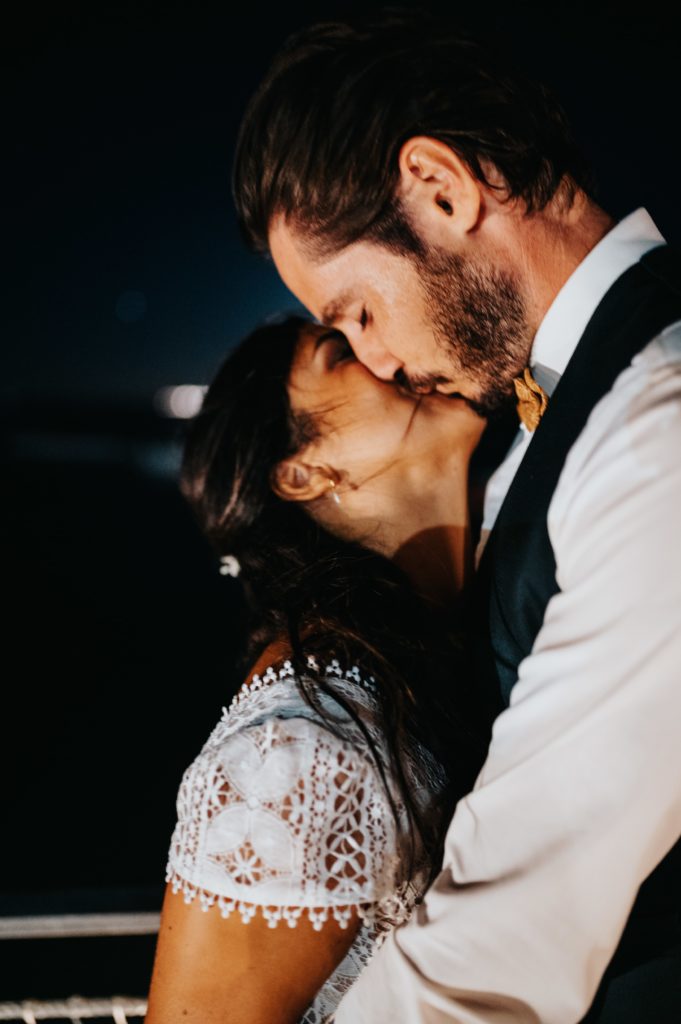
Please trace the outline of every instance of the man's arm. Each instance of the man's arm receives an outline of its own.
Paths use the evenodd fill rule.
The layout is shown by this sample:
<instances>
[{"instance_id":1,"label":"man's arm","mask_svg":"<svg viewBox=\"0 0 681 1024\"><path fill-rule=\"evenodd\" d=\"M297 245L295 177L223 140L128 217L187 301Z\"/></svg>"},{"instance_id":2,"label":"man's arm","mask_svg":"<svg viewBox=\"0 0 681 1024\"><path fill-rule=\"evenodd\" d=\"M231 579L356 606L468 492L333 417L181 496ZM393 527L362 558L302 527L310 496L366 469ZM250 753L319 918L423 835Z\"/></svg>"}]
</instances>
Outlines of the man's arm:
<instances>
[{"instance_id":1,"label":"man's arm","mask_svg":"<svg viewBox=\"0 0 681 1024\"><path fill-rule=\"evenodd\" d=\"M552 598L532 652L521 664L510 707L496 719L488 757L472 793L459 802L447 836L442 871L408 924L392 933L340 1005L335 1024L415 1024L531 1022L570 1024L585 1015L618 942L639 887L681 834L681 679L681 375L678 330L659 348L660 366L629 369L597 408L568 458L548 515L561 591Z\"/></svg>"}]
</instances>

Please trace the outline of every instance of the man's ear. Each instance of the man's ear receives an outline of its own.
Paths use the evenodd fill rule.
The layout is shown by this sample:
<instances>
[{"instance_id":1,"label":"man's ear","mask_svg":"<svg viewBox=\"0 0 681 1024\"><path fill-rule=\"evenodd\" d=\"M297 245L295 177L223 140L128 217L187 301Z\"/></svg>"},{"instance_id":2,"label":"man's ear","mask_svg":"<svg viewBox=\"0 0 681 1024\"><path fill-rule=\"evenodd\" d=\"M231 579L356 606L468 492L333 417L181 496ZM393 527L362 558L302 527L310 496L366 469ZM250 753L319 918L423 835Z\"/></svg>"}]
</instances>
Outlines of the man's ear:
<instances>
[{"instance_id":1,"label":"man's ear","mask_svg":"<svg viewBox=\"0 0 681 1024\"><path fill-rule=\"evenodd\" d=\"M281 461L275 466L270 477L271 485L274 492L284 500L305 502L314 500L328 493L335 476L331 468L307 463L295 456Z\"/></svg>"},{"instance_id":2,"label":"man's ear","mask_svg":"<svg viewBox=\"0 0 681 1024\"><path fill-rule=\"evenodd\" d=\"M415 221L428 237L443 243L449 235L453 234L462 239L477 226L482 210L482 187L463 159L441 140L427 136L414 135L402 144L398 157L401 193Z\"/></svg>"}]
</instances>

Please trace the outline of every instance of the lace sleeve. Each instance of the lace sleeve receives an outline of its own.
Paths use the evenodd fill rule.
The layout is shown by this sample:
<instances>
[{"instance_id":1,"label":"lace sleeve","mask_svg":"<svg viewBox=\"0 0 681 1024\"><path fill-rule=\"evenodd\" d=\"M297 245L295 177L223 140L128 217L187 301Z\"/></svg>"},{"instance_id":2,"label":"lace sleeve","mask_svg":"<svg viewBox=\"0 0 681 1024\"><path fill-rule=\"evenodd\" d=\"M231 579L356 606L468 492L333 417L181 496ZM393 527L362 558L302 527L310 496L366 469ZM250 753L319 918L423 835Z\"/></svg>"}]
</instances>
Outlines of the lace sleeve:
<instances>
[{"instance_id":1,"label":"lace sleeve","mask_svg":"<svg viewBox=\"0 0 681 1024\"><path fill-rule=\"evenodd\" d=\"M218 727L182 778L177 797L177 821L170 844L166 875L175 892L181 887L187 903L198 895L205 910L216 903L224 917L237 908L246 922L260 909L272 928L283 919L292 927L304 911L318 930L331 914L345 927L354 907L366 922L373 919L372 908L395 892L399 879L398 833L380 776L367 751L337 736L309 717L269 717L224 736Z\"/></svg>"}]
</instances>

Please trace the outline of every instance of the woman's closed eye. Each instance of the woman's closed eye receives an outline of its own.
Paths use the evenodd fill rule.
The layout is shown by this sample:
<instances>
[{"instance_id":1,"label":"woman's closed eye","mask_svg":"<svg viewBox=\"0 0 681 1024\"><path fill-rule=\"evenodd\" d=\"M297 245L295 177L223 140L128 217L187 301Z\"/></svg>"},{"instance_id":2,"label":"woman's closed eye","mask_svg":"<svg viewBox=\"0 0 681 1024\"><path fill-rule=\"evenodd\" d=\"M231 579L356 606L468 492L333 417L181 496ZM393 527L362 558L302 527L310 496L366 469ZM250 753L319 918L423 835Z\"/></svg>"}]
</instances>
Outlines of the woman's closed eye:
<instances>
[{"instance_id":1,"label":"woman's closed eye","mask_svg":"<svg viewBox=\"0 0 681 1024\"><path fill-rule=\"evenodd\" d=\"M341 332L335 329L320 335L317 339L316 346L317 350L323 343L328 351L327 364L328 368L333 368L340 363L343 362L356 359L355 354L346 336Z\"/></svg>"}]
</instances>

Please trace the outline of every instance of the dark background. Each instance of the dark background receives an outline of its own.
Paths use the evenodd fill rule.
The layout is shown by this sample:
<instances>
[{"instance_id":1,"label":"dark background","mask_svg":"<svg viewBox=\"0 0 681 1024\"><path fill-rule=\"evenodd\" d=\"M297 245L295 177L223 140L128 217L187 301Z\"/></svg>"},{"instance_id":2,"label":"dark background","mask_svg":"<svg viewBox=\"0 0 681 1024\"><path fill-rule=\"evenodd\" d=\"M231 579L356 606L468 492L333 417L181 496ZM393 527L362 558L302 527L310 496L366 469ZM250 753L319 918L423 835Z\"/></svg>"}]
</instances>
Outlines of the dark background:
<instances>
[{"instance_id":1,"label":"dark background","mask_svg":"<svg viewBox=\"0 0 681 1024\"><path fill-rule=\"evenodd\" d=\"M294 3L272 9L250 4L229 11L225 3L121 4L66 3L22 6L3 27L5 188L0 454L5 487L2 556L5 616L1 914L159 909L178 782L238 684L232 666L242 620L238 583L222 576L177 493L175 476L183 423L158 414L153 398L163 386L207 383L231 345L272 311L299 308L267 262L245 251L237 234L229 187L234 140L244 105L285 35L306 22L353 12L358 4ZM645 205L670 243L681 240L681 212L677 196L680 72L677 35L659 2L627 11L616 4L413 4L460 13L462 25L500 33L523 66L555 87L597 169L601 204L618 217ZM106 953L87 960L91 941L70 939L62 943L68 962L89 965L76 981L43 942L3 942L0 999L116 990L145 994L154 942L150 939L99 940Z\"/></svg>"}]
</instances>

